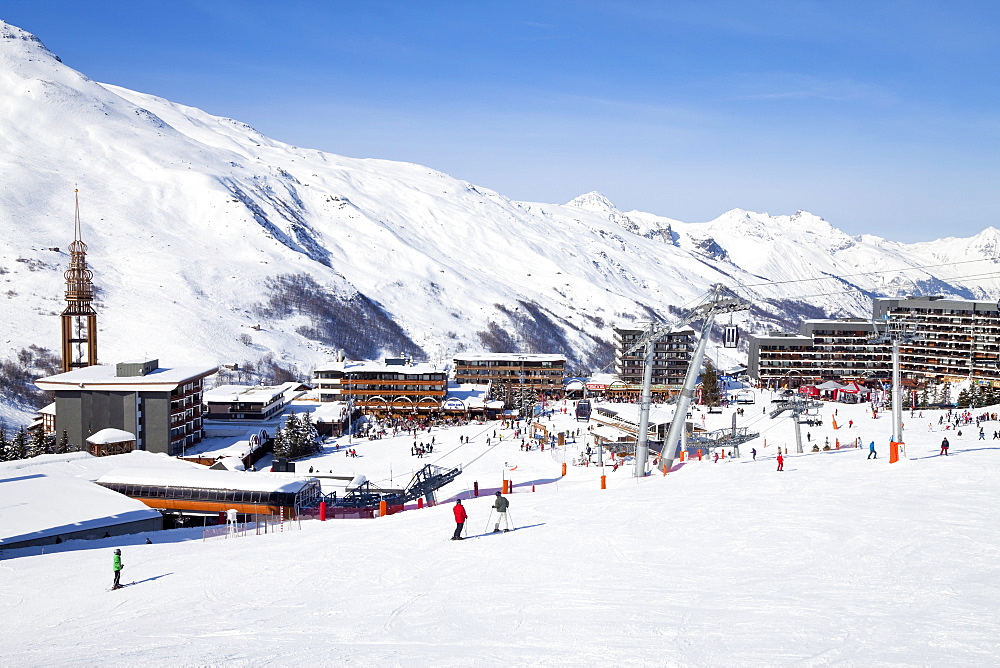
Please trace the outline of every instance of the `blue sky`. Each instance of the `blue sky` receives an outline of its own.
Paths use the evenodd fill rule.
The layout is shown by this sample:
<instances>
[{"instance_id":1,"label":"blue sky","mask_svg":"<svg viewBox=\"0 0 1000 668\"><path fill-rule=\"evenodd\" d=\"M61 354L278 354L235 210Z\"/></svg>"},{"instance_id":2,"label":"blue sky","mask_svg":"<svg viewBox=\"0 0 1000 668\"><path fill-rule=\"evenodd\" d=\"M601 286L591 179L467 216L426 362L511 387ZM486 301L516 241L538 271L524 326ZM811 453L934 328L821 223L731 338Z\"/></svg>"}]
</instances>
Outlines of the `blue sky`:
<instances>
[{"instance_id":1,"label":"blue sky","mask_svg":"<svg viewBox=\"0 0 1000 668\"><path fill-rule=\"evenodd\" d=\"M777 214L810 210L851 234L871 233L904 242L973 234L990 225L1000 226L1000 2L695 1L691 2L396 2L177 0L79 2L3 0L0 18L35 34L68 65L94 78L238 119L279 140L355 157L375 157L421 163L521 200L564 202L583 192L598 189L624 210L638 209L691 222L706 221L734 207Z\"/></svg>"}]
</instances>

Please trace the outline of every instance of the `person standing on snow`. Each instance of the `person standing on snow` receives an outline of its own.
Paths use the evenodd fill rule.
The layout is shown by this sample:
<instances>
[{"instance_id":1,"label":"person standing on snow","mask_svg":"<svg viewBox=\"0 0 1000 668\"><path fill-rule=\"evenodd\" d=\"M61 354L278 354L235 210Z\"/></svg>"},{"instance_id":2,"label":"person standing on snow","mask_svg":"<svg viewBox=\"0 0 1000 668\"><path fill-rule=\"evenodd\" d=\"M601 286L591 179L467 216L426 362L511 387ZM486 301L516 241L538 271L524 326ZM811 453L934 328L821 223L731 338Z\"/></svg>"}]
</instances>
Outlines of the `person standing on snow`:
<instances>
[{"instance_id":1,"label":"person standing on snow","mask_svg":"<svg viewBox=\"0 0 1000 668\"><path fill-rule=\"evenodd\" d=\"M497 511L497 521L495 527L494 532L500 532L499 526L502 519L504 525L504 532L508 532L510 527L507 515L507 510L509 506L509 500L501 495L501 492L497 491L495 495L496 499L494 504L492 507Z\"/></svg>"},{"instance_id":2,"label":"person standing on snow","mask_svg":"<svg viewBox=\"0 0 1000 668\"><path fill-rule=\"evenodd\" d=\"M755 448L754 447L751 451L753 461L755 461L757 452Z\"/></svg>"},{"instance_id":3,"label":"person standing on snow","mask_svg":"<svg viewBox=\"0 0 1000 668\"><path fill-rule=\"evenodd\" d=\"M777 471L783 471L783 467L784 459L781 452L779 450L777 457Z\"/></svg>"},{"instance_id":4,"label":"person standing on snow","mask_svg":"<svg viewBox=\"0 0 1000 668\"><path fill-rule=\"evenodd\" d=\"M875 442L871 440L869 448L869 454L867 459L871 459L873 458L877 459L877 453L875 449Z\"/></svg>"},{"instance_id":5,"label":"person standing on snow","mask_svg":"<svg viewBox=\"0 0 1000 668\"><path fill-rule=\"evenodd\" d=\"M941 455L948 456L948 450L950 445L946 436L942 441L939 456Z\"/></svg>"},{"instance_id":6,"label":"person standing on snow","mask_svg":"<svg viewBox=\"0 0 1000 668\"><path fill-rule=\"evenodd\" d=\"M120 583L120 575L123 568L121 557L121 549L115 549L113 560L114 580L112 589L117 589L123 587Z\"/></svg>"},{"instance_id":7,"label":"person standing on snow","mask_svg":"<svg viewBox=\"0 0 1000 668\"><path fill-rule=\"evenodd\" d=\"M463 540L461 534L468 516L464 507L459 498L454 506L453 511L456 523L456 528L452 538L452 540Z\"/></svg>"}]
</instances>

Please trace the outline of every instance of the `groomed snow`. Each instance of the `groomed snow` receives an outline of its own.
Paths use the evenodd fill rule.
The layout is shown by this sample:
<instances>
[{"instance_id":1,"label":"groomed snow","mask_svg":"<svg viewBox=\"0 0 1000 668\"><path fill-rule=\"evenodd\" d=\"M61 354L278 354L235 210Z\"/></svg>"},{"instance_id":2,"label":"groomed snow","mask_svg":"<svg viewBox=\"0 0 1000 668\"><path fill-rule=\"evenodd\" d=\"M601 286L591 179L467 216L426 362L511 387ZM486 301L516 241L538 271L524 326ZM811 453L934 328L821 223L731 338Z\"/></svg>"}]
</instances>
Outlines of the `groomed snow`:
<instances>
[{"instance_id":1,"label":"groomed snow","mask_svg":"<svg viewBox=\"0 0 1000 668\"><path fill-rule=\"evenodd\" d=\"M438 444L432 459L409 458L413 436L351 441L359 458L332 452L315 459L342 475L362 473L379 480L393 465L397 482L423 463L464 464L465 472L442 496L442 505L371 520L303 521L301 531L201 542L193 532L166 532L147 546L139 539L0 562L0 611L9 638L4 660L12 665L121 663L167 665L263 664L476 665L996 665L1000 659L1000 531L1000 486L996 485L1000 448L990 437L1000 423L986 423L987 440L979 441L972 428L951 436L951 457L937 456L942 433L935 411L908 418L907 460L890 465L882 449L891 429L887 416L873 420L864 406L827 405L823 411L827 426L810 428L812 440L877 442L879 459L867 460L867 448L787 455L784 472L775 472L774 448L794 444L789 419L769 420L757 403L741 422L764 431L743 458L685 463L666 477L631 478L629 467L606 469L609 489L599 490L599 468L572 467L563 479L559 459L575 455L573 443L567 451L521 452L509 433L492 424L431 431ZM493 492L504 474L519 483L509 506L516 532L486 535ZM451 497L466 497L469 541L452 542ZM104 592L111 580L111 548L123 545L124 581L137 583L119 592ZM708 415L708 428L726 427L731 415ZM579 423L559 415L552 426L574 430ZM852 428L830 429L833 410ZM480 483L483 497L468 499L473 480Z\"/></svg>"}]
</instances>

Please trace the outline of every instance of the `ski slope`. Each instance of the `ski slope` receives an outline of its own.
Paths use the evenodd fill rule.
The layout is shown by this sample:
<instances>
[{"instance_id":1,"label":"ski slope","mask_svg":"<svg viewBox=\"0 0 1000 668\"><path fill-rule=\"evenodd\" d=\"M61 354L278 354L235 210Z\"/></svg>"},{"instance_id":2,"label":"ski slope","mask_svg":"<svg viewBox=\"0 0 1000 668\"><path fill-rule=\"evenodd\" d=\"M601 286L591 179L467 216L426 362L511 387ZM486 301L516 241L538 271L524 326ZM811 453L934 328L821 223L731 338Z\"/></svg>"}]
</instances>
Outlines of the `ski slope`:
<instances>
[{"instance_id":1,"label":"ski slope","mask_svg":"<svg viewBox=\"0 0 1000 668\"><path fill-rule=\"evenodd\" d=\"M496 424L433 431L439 463L465 462L466 470L443 496L463 495L476 479L488 494L468 501L470 540L449 541L454 526L450 503L373 520L303 521L301 531L201 542L199 530L161 532L146 546L142 536L65 544L62 552L4 559L0 564L0 620L6 633L5 662L11 665L151 664L156 665L289 665L359 663L382 665L888 665L995 665L1000 659L1000 565L1000 488L994 483L1000 466L1000 441L990 439L1000 422L985 423L987 440L979 441L973 428L950 434L951 456L937 457L942 432L935 411L907 419L907 459L891 465L887 462L888 415L874 420L864 406L829 405L825 426L809 428L813 439L876 441L879 459L867 460L867 448L796 455L790 420L762 417L758 401L741 421L763 431L743 458L685 463L669 475L634 479L629 468L606 469L609 489L599 490L599 468L571 466L561 479L559 458L575 456L576 444L564 451L522 452L510 437L484 445ZM354 442L358 459L330 452L312 463L381 480L392 466L394 479L434 459L410 459L411 436ZM519 484L509 507L516 532L485 535L493 489L505 472ZM125 590L110 592L112 548L123 547ZM774 455L779 444L790 447L784 471L776 473ZM854 420L854 428L829 428L834 408L841 423ZM729 424L726 414L708 416L708 428ZM576 429L571 417L556 416L553 426ZM460 433L472 441L456 450Z\"/></svg>"}]
</instances>

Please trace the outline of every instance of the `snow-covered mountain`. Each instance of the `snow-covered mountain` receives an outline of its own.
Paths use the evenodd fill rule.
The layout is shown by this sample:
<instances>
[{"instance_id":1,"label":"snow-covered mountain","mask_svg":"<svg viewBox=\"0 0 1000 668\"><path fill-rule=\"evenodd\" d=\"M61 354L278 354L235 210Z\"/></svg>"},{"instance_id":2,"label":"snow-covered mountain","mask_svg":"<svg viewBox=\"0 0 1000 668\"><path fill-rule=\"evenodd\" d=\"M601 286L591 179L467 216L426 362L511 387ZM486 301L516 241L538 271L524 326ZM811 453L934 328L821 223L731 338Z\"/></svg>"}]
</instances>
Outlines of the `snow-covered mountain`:
<instances>
[{"instance_id":1,"label":"snow-covered mountain","mask_svg":"<svg viewBox=\"0 0 1000 668\"><path fill-rule=\"evenodd\" d=\"M257 361L268 356L304 371L342 349L354 359L404 353L442 363L461 350L565 352L576 369L599 369L611 361L611 325L659 315L694 301L716 281L739 289L759 306L749 317L750 328L764 329L806 316L868 314L871 295L928 292L974 297L1000 295L997 278L961 278L996 268L984 262L874 275L865 272L997 256L997 229L990 228L976 237L906 245L868 236L850 237L817 216L803 212L780 216L733 210L708 223L687 223L636 211L622 212L598 192L586 194L564 205L520 202L420 165L371 159L355 159L275 142L245 124L149 95L95 82L59 61L35 36L0 21L0 301L4 306L0 359L30 344L57 349L67 244L72 240L74 188L79 188L84 237L99 293L99 358L105 362L151 354L168 364ZM822 276L831 278L803 283L786 282Z\"/></svg>"}]
</instances>

